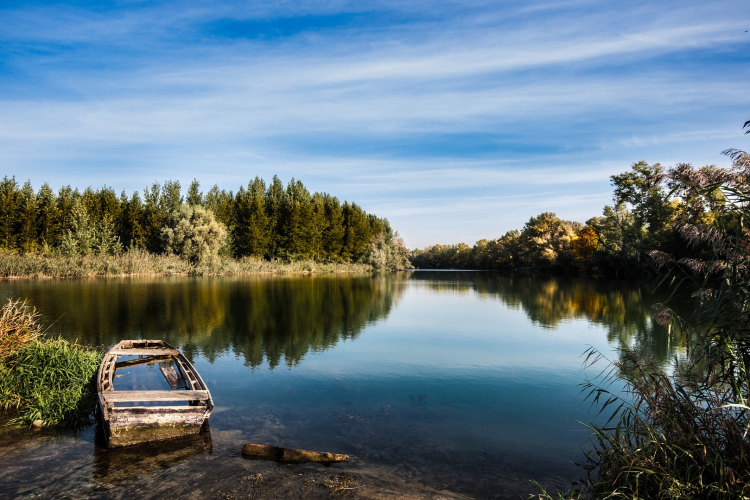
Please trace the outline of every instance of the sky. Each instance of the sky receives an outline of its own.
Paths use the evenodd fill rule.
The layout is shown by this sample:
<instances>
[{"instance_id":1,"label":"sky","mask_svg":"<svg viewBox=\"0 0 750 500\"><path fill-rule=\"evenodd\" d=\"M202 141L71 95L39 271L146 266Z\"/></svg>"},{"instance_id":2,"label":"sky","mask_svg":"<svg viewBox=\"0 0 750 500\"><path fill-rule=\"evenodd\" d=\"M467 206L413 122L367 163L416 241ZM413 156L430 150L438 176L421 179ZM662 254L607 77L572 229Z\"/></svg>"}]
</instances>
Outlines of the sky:
<instances>
[{"instance_id":1,"label":"sky","mask_svg":"<svg viewBox=\"0 0 750 500\"><path fill-rule=\"evenodd\" d=\"M750 139L741 128L750 115L750 10L746 1L482 1L431 2L415 0L353 2L339 1L133 1L105 2L0 1L0 162L3 174L35 186L111 187L131 193L156 181L179 180L184 188L196 177L205 191L215 184L233 192L255 177L301 180L310 191L326 192L388 219L410 248L497 238L546 210L580 223L599 214L613 196L609 176L627 171L633 162L729 166L721 151L730 148L750 149Z\"/></svg>"}]
</instances>

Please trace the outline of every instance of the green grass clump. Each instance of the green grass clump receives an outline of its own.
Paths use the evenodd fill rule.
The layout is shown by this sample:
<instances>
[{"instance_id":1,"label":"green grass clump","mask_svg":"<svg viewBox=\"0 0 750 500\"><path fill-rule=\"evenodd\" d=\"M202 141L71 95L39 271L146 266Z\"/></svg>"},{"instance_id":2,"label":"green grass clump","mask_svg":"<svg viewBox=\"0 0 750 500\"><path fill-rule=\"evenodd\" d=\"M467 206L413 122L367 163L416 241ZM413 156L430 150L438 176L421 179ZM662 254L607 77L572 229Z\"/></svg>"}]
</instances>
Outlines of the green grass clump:
<instances>
[{"instance_id":1,"label":"green grass clump","mask_svg":"<svg viewBox=\"0 0 750 500\"><path fill-rule=\"evenodd\" d=\"M100 352L88 349L61 339L33 341L10 355L0 365L0 407L14 410L19 414L12 422L29 425L34 424L52 425L63 424L74 425L83 421L92 413L96 403L95 376L102 357Z\"/></svg>"}]
</instances>

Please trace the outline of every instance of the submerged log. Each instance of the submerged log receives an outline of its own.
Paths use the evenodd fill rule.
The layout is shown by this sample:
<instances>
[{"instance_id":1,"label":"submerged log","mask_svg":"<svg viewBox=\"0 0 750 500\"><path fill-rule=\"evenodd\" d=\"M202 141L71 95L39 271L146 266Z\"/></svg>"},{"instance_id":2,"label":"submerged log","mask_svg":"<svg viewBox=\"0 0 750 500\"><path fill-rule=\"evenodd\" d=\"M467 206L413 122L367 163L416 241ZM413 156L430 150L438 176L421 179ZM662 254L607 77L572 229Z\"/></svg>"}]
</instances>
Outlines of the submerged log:
<instances>
[{"instance_id":1,"label":"submerged log","mask_svg":"<svg viewBox=\"0 0 750 500\"><path fill-rule=\"evenodd\" d=\"M242 449L242 456L249 459L266 460L295 463L317 462L327 464L345 461L349 459L348 455L285 448L281 447L246 443Z\"/></svg>"}]
</instances>

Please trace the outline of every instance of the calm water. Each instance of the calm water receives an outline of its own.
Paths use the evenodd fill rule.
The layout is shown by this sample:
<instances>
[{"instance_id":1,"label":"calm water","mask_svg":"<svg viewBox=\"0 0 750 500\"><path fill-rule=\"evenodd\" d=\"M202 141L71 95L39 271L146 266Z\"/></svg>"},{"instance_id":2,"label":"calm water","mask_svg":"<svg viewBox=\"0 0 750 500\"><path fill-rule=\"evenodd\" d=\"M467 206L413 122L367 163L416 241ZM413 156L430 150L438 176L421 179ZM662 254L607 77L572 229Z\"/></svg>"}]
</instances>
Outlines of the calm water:
<instances>
[{"instance_id":1,"label":"calm water","mask_svg":"<svg viewBox=\"0 0 750 500\"><path fill-rule=\"evenodd\" d=\"M125 338L166 339L190 357L210 388L217 406L210 420L211 434L185 444L111 451L98 448L95 425L75 434L62 431L0 430L0 496L161 497L173 491L196 499L221 495L312 496L331 492L310 484L347 471L356 476L363 496L402 492L424 497L456 494L477 497L515 498L535 490L531 478L546 484L563 484L581 475L574 462L582 459L580 447L587 434L573 419L589 421L592 417L579 392L587 372L582 369L582 353L590 345L615 358L617 346L624 342L665 363L684 346L650 320L651 304L662 299L645 284L624 281L502 276L487 272L419 272L381 276L340 276L157 278L1 282L0 296L29 299L40 310L51 333L105 348ZM350 454L354 461L326 469L317 464L290 466L243 460L239 452L244 441ZM255 489L248 478L261 471L267 480Z\"/></svg>"}]
</instances>

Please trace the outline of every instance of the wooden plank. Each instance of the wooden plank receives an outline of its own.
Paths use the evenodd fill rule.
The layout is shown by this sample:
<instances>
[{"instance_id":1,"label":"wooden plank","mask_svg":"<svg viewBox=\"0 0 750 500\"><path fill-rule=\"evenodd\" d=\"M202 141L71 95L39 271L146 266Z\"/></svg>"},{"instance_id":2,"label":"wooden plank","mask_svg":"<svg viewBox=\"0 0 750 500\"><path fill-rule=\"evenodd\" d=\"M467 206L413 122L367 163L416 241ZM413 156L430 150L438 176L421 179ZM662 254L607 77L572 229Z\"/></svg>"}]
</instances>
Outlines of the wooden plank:
<instances>
[{"instance_id":1,"label":"wooden plank","mask_svg":"<svg viewBox=\"0 0 750 500\"><path fill-rule=\"evenodd\" d=\"M165 355L161 356L152 356L142 357L135 359L124 361L117 362L115 365L116 370L122 368L161 361L166 361L172 358L170 357L172 356Z\"/></svg>"},{"instance_id":2,"label":"wooden plank","mask_svg":"<svg viewBox=\"0 0 750 500\"><path fill-rule=\"evenodd\" d=\"M160 366L160 370L168 383L173 390L185 388L184 380L180 377L174 367L175 366Z\"/></svg>"},{"instance_id":3,"label":"wooden plank","mask_svg":"<svg viewBox=\"0 0 750 500\"><path fill-rule=\"evenodd\" d=\"M116 415L123 416L134 415L159 414L168 413L194 415L205 415L207 411L205 407L199 406L125 406L121 407L114 407L111 411L111 415Z\"/></svg>"},{"instance_id":4,"label":"wooden plank","mask_svg":"<svg viewBox=\"0 0 750 500\"><path fill-rule=\"evenodd\" d=\"M176 349L162 349L140 348L136 348L130 349L126 348L122 348L114 349L114 348L107 352L113 355L148 355L153 356L172 355L176 355L180 352Z\"/></svg>"},{"instance_id":5,"label":"wooden plank","mask_svg":"<svg viewBox=\"0 0 750 500\"><path fill-rule=\"evenodd\" d=\"M149 390L139 391L134 390L128 391L116 390L118 391L102 391L102 396L106 402L124 402L147 401L178 401L207 400L209 396L208 391L171 391L167 390L163 391L156 390L150 391Z\"/></svg>"}]
</instances>

